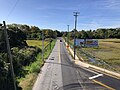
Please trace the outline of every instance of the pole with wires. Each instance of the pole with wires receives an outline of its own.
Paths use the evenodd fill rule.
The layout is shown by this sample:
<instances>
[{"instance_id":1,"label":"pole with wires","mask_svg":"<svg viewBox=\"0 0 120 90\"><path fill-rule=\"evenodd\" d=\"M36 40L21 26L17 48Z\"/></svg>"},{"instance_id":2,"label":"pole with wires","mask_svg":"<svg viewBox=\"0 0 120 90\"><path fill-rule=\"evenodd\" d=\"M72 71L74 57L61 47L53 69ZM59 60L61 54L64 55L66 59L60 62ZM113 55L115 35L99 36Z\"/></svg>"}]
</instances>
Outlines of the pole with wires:
<instances>
[{"instance_id":1,"label":"pole with wires","mask_svg":"<svg viewBox=\"0 0 120 90\"><path fill-rule=\"evenodd\" d=\"M67 34L68 38L68 48L69 46L69 25L67 25L68 27L68 36Z\"/></svg>"},{"instance_id":2,"label":"pole with wires","mask_svg":"<svg viewBox=\"0 0 120 90\"><path fill-rule=\"evenodd\" d=\"M3 23L4 27L3 25L5 38L6 41L8 54L10 63L11 75L13 80L14 86L14 90L17 90L16 85L15 74L14 74L13 61L12 63L13 60L10 48L9 40L8 39L8 35L5 22L4 20Z\"/></svg>"},{"instance_id":3,"label":"pole with wires","mask_svg":"<svg viewBox=\"0 0 120 90\"><path fill-rule=\"evenodd\" d=\"M79 13L80 12L73 12L75 17L75 22L74 35L74 60L75 60L76 48L76 33L77 21L77 17Z\"/></svg>"},{"instance_id":4,"label":"pole with wires","mask_svg":"<svg viewBox=\"0 0 120 90\"><path fill-rule=\"evenodd\" d=\"M42 60L44 63L44 31L42 29Z\"/></svg>"}]
</instances>

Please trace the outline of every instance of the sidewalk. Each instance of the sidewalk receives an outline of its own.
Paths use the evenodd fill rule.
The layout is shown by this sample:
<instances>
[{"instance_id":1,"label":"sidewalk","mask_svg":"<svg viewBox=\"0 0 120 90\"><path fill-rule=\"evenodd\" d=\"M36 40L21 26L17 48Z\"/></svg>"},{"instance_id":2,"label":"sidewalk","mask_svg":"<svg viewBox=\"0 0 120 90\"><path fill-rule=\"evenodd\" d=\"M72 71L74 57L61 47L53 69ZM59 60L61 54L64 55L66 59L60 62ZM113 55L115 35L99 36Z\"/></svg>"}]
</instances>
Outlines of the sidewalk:
<instances>
[{"instance_id":1,"label":"sidewalk","mask_svg":"<svg viewBox=\"0 0 120 90\"><path fill-rule=\"evenodd\" d=\"M82 61L80 61L77 55L75 57L75 62L74 60L75 64L76 64L80 66L92 69L92 70L100 72L108 75L114 77L118 79L120 79L120 74L115 72L109 71L109 70L98 67L84 62L82 62L83 61L82 58L81 59ZM74 56L74 52L73 51L70 47L68 48L70 52L72 55L73 56ZM65 44L66 46L67 44L64 40Z\"/></svg>"}]
</instances>

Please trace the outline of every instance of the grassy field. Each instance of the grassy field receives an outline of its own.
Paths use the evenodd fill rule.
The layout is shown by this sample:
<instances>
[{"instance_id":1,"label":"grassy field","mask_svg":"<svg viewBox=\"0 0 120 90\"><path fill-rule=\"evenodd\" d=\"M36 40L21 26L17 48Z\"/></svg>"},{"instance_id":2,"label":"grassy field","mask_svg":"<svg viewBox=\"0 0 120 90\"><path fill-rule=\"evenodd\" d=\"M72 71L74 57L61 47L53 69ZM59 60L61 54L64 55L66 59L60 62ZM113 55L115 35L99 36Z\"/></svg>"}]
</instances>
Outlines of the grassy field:
<instances>
[{"instance_id":1,"label":"grassy field","mask_svg":"<svg viewBox=\"0 0 120 90\"><path fill-rule=\"evenodd\" d=\"M30 46L36 46L40 48L42 48L42 40L26 40L27 44ZM46 46L49 42L50 41L44 41L44 45Z\"/></svg>"},{"instance_id":2,"label":"grassy field","mask_svg":"<svg viewBox=\"0 0 120 90\"><path fill-rule=\"evenodd\" d=\"M120 39L99 39L99 47L97 48L82 48L82 50L86 52L90 55L95 57L96 58L100 58L98 59L102 60L111 66L111 68L113 68L119 72L120 72Z\"/></svg>"}]
</instances>

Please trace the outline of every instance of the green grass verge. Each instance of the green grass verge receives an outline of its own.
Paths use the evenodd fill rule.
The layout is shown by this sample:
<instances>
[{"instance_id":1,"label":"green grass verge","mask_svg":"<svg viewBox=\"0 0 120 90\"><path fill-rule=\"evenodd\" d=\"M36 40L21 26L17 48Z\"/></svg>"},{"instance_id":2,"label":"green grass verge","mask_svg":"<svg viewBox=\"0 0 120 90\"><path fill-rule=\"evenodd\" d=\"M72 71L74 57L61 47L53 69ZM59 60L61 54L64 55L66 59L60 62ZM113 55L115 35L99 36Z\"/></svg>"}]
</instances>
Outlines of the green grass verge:
<instances>
[{"instance_id":1,"label":"green grass verge","mask_svg":"<svg viewBox=\"0 0 120 90\"><path fill-rule=\"evenodd\" d=\"M32 88L37 78L38 73L40 72L40 68L44 65L44 62L42 60L42 55L40 52L36 57L36 58L35 62L32 63L28 66L24 67L24 69L28 71L28 74L24 77L26 78L23 78L19 79L19 83L20 81L19 86L22 87L22 90L32 90ZM48 46L47 46L45 51L44 52L44 58L47 59L51 52L54 47L56 40L53 40L51 44L51 49L49 44ZM33 45L32 41L35 43L36 41L35 40L30 41L30 40L28 41L32 43L32 46ZM40 45L36 45L34 46L38 46ZM30 45L31 47L31 44L29 44ZM37 42L39 42L38 40Z\"/></svg>"}]
</instances>

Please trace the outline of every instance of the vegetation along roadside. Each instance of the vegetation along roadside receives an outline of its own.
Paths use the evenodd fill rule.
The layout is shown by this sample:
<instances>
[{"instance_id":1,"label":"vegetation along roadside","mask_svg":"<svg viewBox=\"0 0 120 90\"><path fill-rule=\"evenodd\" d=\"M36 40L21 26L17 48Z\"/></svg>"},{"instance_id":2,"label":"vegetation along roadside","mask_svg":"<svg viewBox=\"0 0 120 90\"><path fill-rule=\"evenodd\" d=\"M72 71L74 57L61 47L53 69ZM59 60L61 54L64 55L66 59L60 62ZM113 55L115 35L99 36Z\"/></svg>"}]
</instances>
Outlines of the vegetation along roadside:
<instances>
[{"instance_id":1,"label":"vegetation along roadside","mask_svg":"<svg viewBox=\"0 0 120 90\"><path fill-rule=\"evenodd\" d=\"M33 84L36 79L37 75L40 71L40 69L44 63L43 62L41 58L41 51L42 53L41 46L42 41L41 43L42 30L43 30L44 34L45 54L44 58L47 58L49 55L51 51L54 46L56 37L57 37L57 33L60 31L54 31L50 29L42 29L41 31L38 27L34 26L31 26L19 24L9 24L11 25L7 25L7 29L9 38L10 46L13 59L13 64L15 76L16 86L17 86L17 90L29 90L31 89ZM8 59L6 44L3 30L4 29L0 28L0 72L0 90L14 90L13 81L11 74L9 58ZM50 41L53 40L51 43L52 44L50 46ZM51 49L50 47L51 46Z\"/></svg>"},{"instance_id":2,"label":"vegetation along roadside","mask_svg":"<svg viewBox=\"0 0 120 90\"><path fill-rule=\"evenodd\" d=\"M42 56L41 51L36 57L36 61L32 63L28 66L27 66L23 68L29 72L25 77L26 78L21 78L19 79L20 83L19 86L22 87L23 90L31 90L33 85L36 80L37 76L40 71L40 69L44 63L42 60ZM55 44L56 40L53 40L50 46L50 43L47 44L45 48L45 52L43 53L45 53L44 58L47 59L53 48ZM34 42L32 44L37 41L33 40L35 41L31 40ZM40 43L42 42L40 41L39 41ZM30 43L29 45L31 45Z\"/></svg>"}]
</instances>

